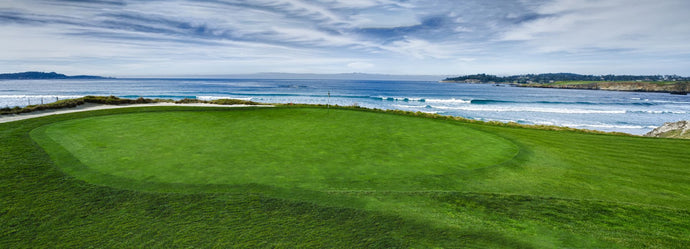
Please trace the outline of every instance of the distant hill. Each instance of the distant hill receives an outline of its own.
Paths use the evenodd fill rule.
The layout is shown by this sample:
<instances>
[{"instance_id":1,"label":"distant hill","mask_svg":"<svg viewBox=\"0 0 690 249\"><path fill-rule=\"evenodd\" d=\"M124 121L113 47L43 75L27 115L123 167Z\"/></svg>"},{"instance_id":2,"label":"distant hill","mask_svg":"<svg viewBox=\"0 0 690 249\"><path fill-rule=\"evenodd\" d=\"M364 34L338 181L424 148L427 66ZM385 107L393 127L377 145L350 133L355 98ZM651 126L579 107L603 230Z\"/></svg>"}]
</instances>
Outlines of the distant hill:
<instances>
[{"instance_id":1,"label":"distant hill","mask_svg":"<svg viewBox=\"0 0 690 249\"><path fill-rule=\"evenodd\" d=\"M499 76L483 74L467 75L463 76L446 78L443 82L455 82L478 83L551 83L561 81L650 81L685 81L690 80L690 78L673 75L590 75L584 75L569 73L548 73L546 74L532 74L505 76Z\"/></svg>"},{"instance_id":2,"label":"distant hill","mask_svg":"<svg viewBox=\"0 0 690 249\"><path fill-rule=\"evenodd\" d=\"M86 75L82 75L70 76L53 72L48 73L42 72L22 72L20 73L10 73L0 74L0 79L5 79L20 80L43 79L106 79L106 77Z\"/></svg>"}]
</instances>

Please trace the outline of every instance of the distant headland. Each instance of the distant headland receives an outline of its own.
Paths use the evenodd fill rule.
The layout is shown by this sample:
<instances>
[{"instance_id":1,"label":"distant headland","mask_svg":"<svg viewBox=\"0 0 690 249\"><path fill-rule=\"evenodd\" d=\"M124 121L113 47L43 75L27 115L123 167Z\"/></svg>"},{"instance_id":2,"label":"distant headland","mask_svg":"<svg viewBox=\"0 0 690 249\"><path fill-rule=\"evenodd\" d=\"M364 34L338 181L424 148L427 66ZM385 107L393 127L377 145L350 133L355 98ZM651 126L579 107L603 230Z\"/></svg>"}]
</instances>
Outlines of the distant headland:
<instances>
[{"instance_id":1,"label":"distant headland","mask_svg":"<svg viewBox=\"0 0 690 249\"><path fill-rule=\"evenodd\" d=\"M42 72L37 72L29 71L31 72L11 73L6 73L0 74L0 80L23 80L46 79L107 79L110 77L106 77L87 75L82 75L68 76L63 74L52 72L48 73Z\"/></svg>"},{"instance_id":2,"label":"distant headland","mask_svg":"<svg viewBox=\"0 0 690 249\"><path fill-rule=\"evenodd\" d=\"M444 79L440 82L462 83L510 84L514 86L523 87L552 88L597 90L622 91L663 92L686 95L690 89L690 77L683 77L676 75L643 75L639 76L631 75L584 75L569 73L549 73L547 74L533 74L506 76L499 76L483 74L468 75Z\"/></svg>"}]
</instances>

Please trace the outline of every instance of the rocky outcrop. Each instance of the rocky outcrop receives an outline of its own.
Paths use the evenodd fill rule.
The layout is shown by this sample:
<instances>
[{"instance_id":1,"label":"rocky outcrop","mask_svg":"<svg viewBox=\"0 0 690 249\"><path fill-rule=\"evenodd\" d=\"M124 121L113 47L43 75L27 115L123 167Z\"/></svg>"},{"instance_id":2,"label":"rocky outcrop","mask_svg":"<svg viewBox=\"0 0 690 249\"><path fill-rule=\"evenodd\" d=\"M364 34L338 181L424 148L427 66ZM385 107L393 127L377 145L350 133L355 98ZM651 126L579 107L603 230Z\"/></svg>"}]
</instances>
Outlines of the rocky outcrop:
<instances>
[{"instance_id":1,"label":"rocky outcrop","mask_svg":"<svg viewBox=\"0 0 690 249\"><path fill-rule=\"evenodd\" d=\"M528 87L549 88L578 89L597 90L620 91L660 92L664 92L676 94L687 94L690 89L690 82L681 82L669 84L661 84L649 82L591 82L593 83L567 84L530 84L518 85Z\"/></svg>"},{"instance_id":2,"label":"rocky outcrop","mask_svg":"<svg viewBox=\"0 0 690 249\"><path fill-rule=\"evenodd\" d=\"M653 137L676 138L690 139L690 121L680 121L676 122L668 122L644 135L644 136Z\"/></svg>"}]
</instances>

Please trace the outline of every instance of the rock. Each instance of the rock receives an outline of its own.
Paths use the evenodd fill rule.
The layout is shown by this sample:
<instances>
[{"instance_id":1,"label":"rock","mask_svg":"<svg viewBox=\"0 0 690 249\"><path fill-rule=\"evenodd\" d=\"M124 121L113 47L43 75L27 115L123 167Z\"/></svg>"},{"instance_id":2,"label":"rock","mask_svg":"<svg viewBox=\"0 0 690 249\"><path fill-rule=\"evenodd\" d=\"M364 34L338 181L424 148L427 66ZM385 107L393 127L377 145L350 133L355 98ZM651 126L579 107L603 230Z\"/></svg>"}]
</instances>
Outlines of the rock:
<instances>
[{"instance_id":1,"label":"rock","mask_svg":"<svg viewBox=\"0 0 690 249\"><path fill-rule=\"evenodd\" d=\"M643 136L654 137L675 138L679 138L690 139L690 121L680 121L676 122L668 122L663 124L662 126L658 127Z\"/></svg>"}]
</instances>

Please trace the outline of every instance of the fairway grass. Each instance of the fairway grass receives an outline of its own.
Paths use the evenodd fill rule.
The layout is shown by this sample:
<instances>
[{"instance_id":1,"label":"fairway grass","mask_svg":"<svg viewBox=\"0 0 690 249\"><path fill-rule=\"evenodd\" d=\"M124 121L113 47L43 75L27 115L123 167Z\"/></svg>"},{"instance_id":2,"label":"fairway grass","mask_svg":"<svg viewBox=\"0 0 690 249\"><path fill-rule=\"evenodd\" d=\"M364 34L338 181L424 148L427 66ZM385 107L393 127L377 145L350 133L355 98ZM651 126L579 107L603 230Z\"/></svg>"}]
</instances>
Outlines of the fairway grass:
<instances>
[{"instance_id":1,"label":"fairway grass","mask_svg":"<svg viewBox=\"0 0 690 249\"><path fill-rule=\"evenodd\" d=\"M685 248L690 242L690 141L515 128L452 120L347 108L293 107L221 109L190 107L149 107L117 109L67 114L0 124L0 239L0 246L11 248L62 247L128 248L132 247L161 248L184 247L311 248Z\"/></svg>"},{"instance_id":2,"label":"fairway grass","mask_svg":"<svg viewBox=\"0 0 690 249\"><path fill-rule=\"evenodd\" d=\"M288 110L268 108L261 110L241 110L229 112L169 112L115 115L60 122L38 130L34 137L47 138L53 141L38 140L49 153L56 155L63 149L84 165L66 164L58 165L82 180L98 184L103 177L90 178L94 175L110 175L140 182L190 184L236 185L259 184L285 188L298 188L314 190L457 190L458 184L451 180L440 181L439 178L456 179L460 175L472 170L505 162L515 156L518 150L516 145L498 136L461 126L424 119L349 110L294 109ZM131 186L128 182L114 187L127 188Z\"/></svg>"}]
</instances>

